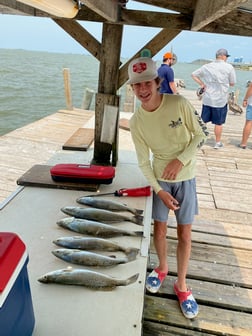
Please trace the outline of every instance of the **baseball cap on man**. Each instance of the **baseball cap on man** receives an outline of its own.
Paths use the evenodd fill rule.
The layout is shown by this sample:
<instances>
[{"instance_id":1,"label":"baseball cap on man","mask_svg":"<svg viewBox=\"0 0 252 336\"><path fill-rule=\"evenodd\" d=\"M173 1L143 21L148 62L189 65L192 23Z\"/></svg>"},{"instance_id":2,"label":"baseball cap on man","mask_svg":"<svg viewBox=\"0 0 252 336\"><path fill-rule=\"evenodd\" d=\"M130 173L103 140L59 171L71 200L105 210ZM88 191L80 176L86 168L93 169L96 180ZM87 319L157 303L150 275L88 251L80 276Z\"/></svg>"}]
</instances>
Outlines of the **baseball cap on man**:
<instances>
[{"instance_id":1,"label":"baseball cap on man","mask_svg":"<svg viewBox=\"0 0 252 336\"><path fill-rule=\"evenodd\" d=\"M222 48L218 50L217 49L216 56L216 57L219 56L223 55L222 56L230 57L230 55L229 55L227 50Z\"/></svg>"},{"instance_id":2,"label":"baseball cap on man","mask_svg":"<svg viewBox=\"0 0 252 336\"><path fill-rule=\"evenodd\" d=\"M168 52L163 55L163 59L173 59L173 54L170 52Z\"/></svg>"},{"instance_id":3,"label":"baseball cap on man","mask_svg":"<svg viewBox=\"0 0 252 336\"><path fill-rule=\"evenodd\" d=\"M126 84L134 84L138 83L152 80L158 77L157 69L156 64L151 58L147 57L141 57L131 61L128 67L128 73L129 79Z\"/></svg>"}]
</instances>

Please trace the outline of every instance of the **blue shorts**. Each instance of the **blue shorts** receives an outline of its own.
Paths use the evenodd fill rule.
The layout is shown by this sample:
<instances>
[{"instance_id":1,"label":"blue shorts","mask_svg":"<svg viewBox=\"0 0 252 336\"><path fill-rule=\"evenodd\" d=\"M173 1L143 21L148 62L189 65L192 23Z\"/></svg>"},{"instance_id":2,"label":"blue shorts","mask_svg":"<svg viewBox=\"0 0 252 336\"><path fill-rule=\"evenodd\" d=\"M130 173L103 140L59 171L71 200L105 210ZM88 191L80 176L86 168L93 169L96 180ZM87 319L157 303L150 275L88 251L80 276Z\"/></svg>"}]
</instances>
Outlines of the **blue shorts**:
<instances>
[{"instance_id":1,"label":"blue shorts","mask_svg":"<svg viewBox=\"0 0 252 336\"><path fill-rule=\"evenodd\" d=\"M246 120L252 121L252 105L247 105L246 110Z\"/></svg>"},{"instance_id":2,"label":"blue shorts","mask_svg":"<svg viewBox=\"0 0 252 336\"><path fill-rule=\"evenodd\" d=\"M195 178L187 181L177 182L172 183L170 182L159 181L160 186L166 191L170 193L179 203L180 207L179 209L174 211L176 218L178 224L190 224L194 221L194 216L198 214L198 205L196 189L196 182ZM153 193L153 199L152 218L158 221L165 222L168 220L169 210L170 210L163 202L156 193Z\"/></svg>"},{"instance_id":3,"label":"blue shorts","mask_svg":"<svg viewBox=\"0 0 252 336\"><path fill-rule=\"evenodd\" d=\"M202 120L206 123L211 121L213 125L214 124L217 125L221 125L225 123L228 109L227 104L223 107L213 107L205 105L202 106L202 111L201 116Z\"/></svg>"}]
</instances>

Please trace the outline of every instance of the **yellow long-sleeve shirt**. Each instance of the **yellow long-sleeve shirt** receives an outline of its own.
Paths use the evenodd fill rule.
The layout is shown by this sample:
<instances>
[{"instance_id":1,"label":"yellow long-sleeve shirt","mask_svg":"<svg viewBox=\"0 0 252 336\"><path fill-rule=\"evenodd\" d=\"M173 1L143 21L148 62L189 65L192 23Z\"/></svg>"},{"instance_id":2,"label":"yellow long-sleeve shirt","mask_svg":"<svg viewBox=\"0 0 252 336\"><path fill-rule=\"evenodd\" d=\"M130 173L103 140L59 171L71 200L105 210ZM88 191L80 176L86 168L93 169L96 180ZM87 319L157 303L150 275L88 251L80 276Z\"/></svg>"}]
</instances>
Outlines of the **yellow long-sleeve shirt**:
<instances>
[{"instance_id":1,"label":"yellow long-sleeve shirt","mask_svg":"<svg viewBox=\"0 0 252 336\"><path fill-rule=\"evenodd\" d=\"M149 112L140 107L130 120L130 128L137 155L139 167L153 189L157 193L162 189L159 184L158 180L162 181L175 182L188 180L195 177L195 166L197 149L203 144L207 137L208 133L205 125L195 109L189 101L180 95L174 95L164 94L161 105L154 112ZM163 172L167 164L171 161L176 158L182 162L183 166L176 179L171 181L161 178Z\"/></svg>"}]
</instances>

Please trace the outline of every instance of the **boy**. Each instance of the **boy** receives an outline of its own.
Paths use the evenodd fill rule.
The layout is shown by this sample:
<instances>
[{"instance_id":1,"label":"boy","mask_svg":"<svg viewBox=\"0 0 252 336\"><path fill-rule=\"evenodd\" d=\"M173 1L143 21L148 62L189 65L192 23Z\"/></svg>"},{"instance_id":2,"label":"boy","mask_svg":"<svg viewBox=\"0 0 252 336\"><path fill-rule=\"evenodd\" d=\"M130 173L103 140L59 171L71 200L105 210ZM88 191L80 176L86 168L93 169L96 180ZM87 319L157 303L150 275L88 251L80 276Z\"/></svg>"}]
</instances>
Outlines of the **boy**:
<instances>
[{"instance_id":1,"label":"boy","mask_svg":"<svg viewBox=\"0 0 252 336\"><path fill-rule=\"evenodd\" d=\"M153 293L157 292L168 272L166 235L169 210L173 210L176 216L178 241L177 252L177 268L178 278L174 285L174 290L178 298L182 312L188 318L194 318L198 313L198 306L191 292L186 286L186 277L191 248L191 226L194 216L198 211L195 178L195 167L196 153L206 139L208 132L203 122L189 101L180 95L159 94L160 81L155 63L151 58L141 57L130 62L128 69L129 79L128 84L131 84L136 97L140 100L141 105L130 121L130 127L132 138L134 142L139 166L154 191L152 215L154 222L154 244L159 260L159 266L153 270L147 279L146 288ZM152 155L152 163L150 159L150 151Z\"/></svg>"}]
</instances>

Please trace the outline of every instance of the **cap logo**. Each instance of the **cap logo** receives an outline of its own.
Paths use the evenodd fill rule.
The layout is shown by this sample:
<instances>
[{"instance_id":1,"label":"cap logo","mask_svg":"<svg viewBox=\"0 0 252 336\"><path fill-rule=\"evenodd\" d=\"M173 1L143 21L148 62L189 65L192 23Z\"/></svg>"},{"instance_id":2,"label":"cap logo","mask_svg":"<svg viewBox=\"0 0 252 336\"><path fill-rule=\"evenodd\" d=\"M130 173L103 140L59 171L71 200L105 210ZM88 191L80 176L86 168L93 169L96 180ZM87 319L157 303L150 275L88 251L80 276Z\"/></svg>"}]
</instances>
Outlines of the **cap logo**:
<instances>
[{"instance_id":1,"label":"cap logo","mask_svg":"<svg viewBox=\"0 0 252 336\"><path fill-rule=\"evenodd\" d=\"M144 72L147 68L147 64L144 62L137 62L139 63L135 63L133 66L133 72L137 73L141 74L140 73Z\"/></svg>"}]
</instances>

